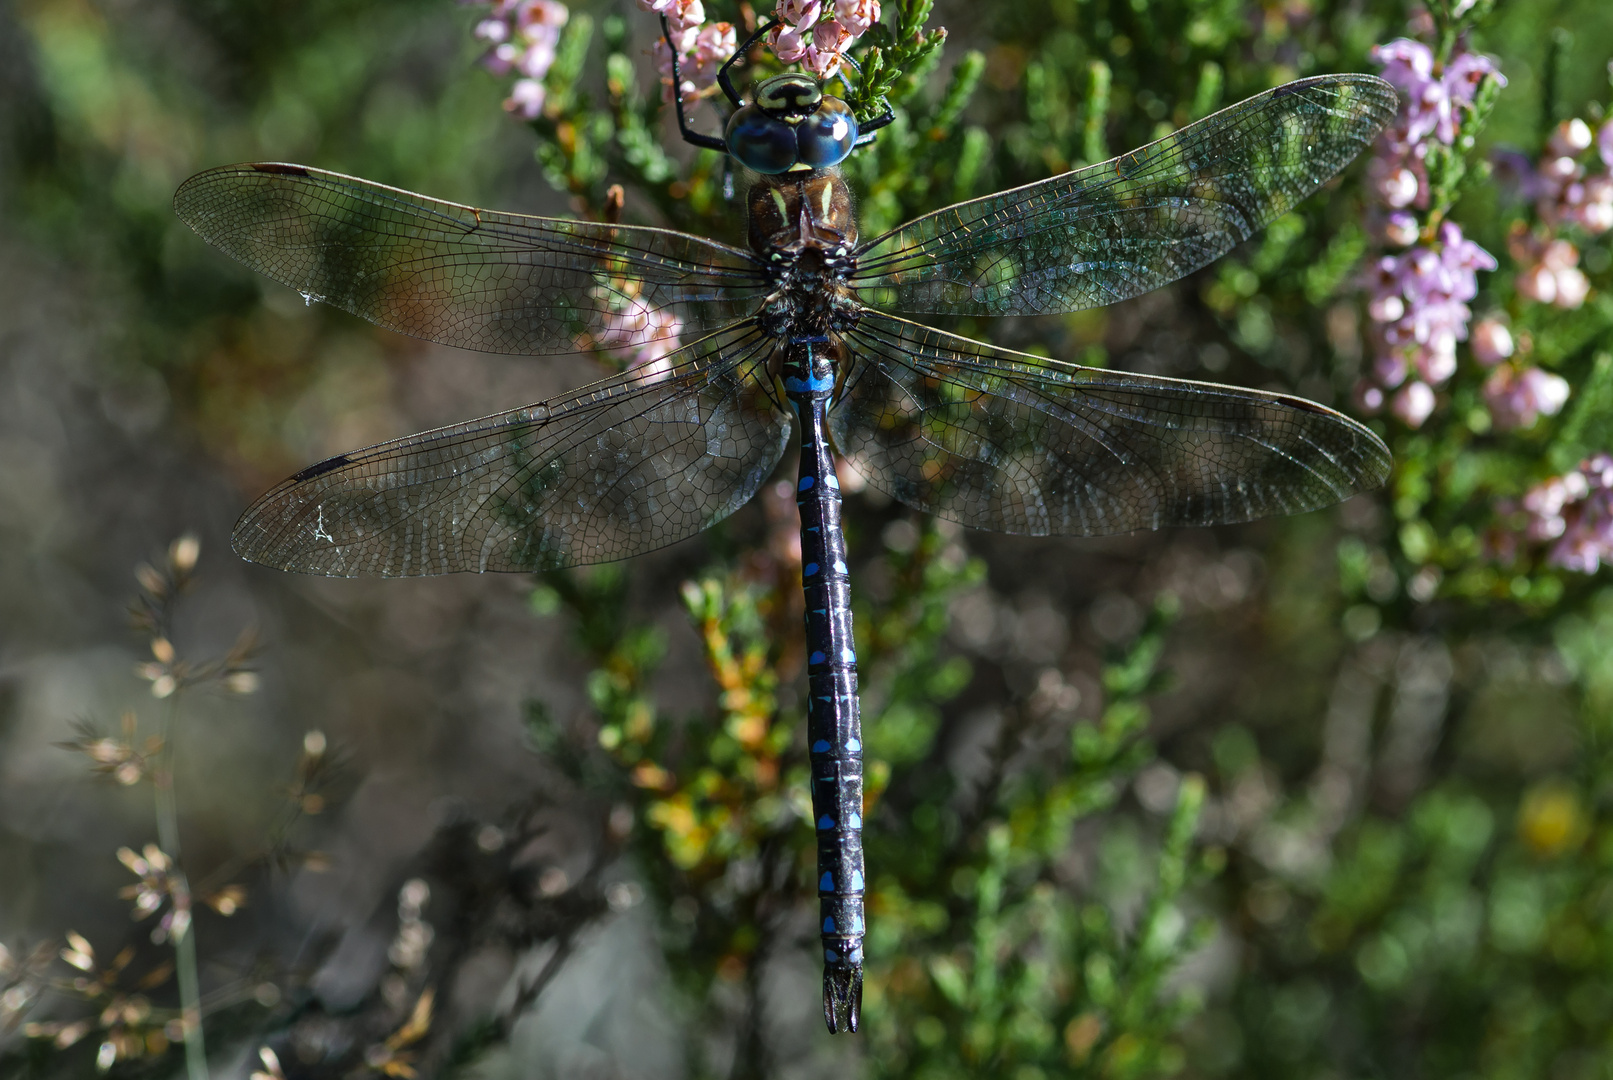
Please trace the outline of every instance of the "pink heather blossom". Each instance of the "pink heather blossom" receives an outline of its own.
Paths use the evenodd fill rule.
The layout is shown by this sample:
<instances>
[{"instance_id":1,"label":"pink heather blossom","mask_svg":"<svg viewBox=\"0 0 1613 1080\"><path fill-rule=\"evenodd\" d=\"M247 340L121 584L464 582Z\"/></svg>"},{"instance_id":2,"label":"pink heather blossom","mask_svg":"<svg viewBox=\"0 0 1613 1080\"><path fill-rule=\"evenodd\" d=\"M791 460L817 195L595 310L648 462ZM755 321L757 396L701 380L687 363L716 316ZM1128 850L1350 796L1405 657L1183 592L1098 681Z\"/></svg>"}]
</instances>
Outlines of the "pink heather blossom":
<instances>
[{"instance_id":1,"label":"pink heather blossom","mask_svg":"<svg viewBox=\"0 0 1613 1080\"><path fill-rule=\"evenodd\" d=\"M1591 234L1598 235L1613 229L1613 175L1597 175L1587 179L1583 186L1583 200L1578 206L1571 208L1568 215L1570 219Z\"/></svg>"},{"instance_id":2,"label":"pink heather blossom","mask_svg":"<svg viewBox=\"0 0 1613 1080\"><path fill-rule=\"evenodd\" d=\"M1575 157L1591 147L1593 137L1589 127L1582 119L1574 118L1560 123L1549 138L1547 144L1552 153L1565 157Z\"/></svg>"},{"instance_id":3,"label":"pink heather blossom","mask_svg":"<svg viewBox=\"0 0 1613 1080\"><path fill-rule=\"evenodd\" d=\"M640 8L666 17L667 36L656 40L653 52L661 76L663 101L670 102L672 93L672 63L675 51L681 78L679 93L686 105L692 103L715 87L717 72L733 54L737 46L735 30L727 21L704 25L705 11L701 0L638 0Z\"/></svg>"},{"instance_id":4,"label":"pink heather blossom","mask_svg":"<svg viewBox=\"0 0 1613 1080\"><path fill-rule=\"evenodd\" d=\"M1422 224L1414 210L1428 210L1431 196L1425 159L1432 145L1454 146L1463 120L1486 77L1503 82L1490 59L1459 51L1440 69L1431 48L1404 37L1376 48L1373 55L1384 66L1383 77L1401 90L1401 109L1378 142L1367 170L1371 187L1386 212L1380 218L1383 243L1401 252L1379 256L1368 275L1368 311L1374 355L1367 378L1356 389L1356 400L1371 411L1385 406L1407 426L1418 427L1431 415L1437 400L1435 389L1456 374L1458 343L1468 339L1469 303L1477 294L1477 271L1496 269L1496 259L1466 237L1452 220L1442 221L1432 242L1421 244Z\"/></svg>"},{"instance_id":5,"label":"pink heather blossom","mask_svg":"<svg viewBox=\"0 0 1613 1080\"><path fill-rule=\"evenodd\" d=\"M691 29L697 31L706 18L701 0L672 0L669 4L665 5L661 12L666 18L671 29L675 33Z\"/></svg>"},{"instance_id":6,"label":"pink heather blossom","mask_svg":"<svg viewBox=\"0 0 1613 1080\"><path fill-rule=\"evenodd\" d=\"M1353 395L1358 408L1370 415L1375 415L1383 409L1386 399L1386 395L1383 389L1368 379L1360 379L1354 388Z\"/></svg>"},{"instance_id":7,"label":"pink heather blossom","mask_svg":"<svg viewBox=\"0 0 1613 1080\"><path fill-rule=\"evenodd\" d=\"M1597 236L1613 228L1613 163L1608 160L1613 154L1613 122L1604 125L1598 134L1584 121L1576 118L1559 123L1548 139L1546 151L1537 165L1517 152L1499 151L1493 157L1499 171L1524 198L1534 201L1538 218L1549 227L1574 224ZM1582 161L1594 144L1607 172L1588 173L1588 165L1596 163Z\"/></svg>"},{"instance_id":8,"label":"pink heather blossom","mask_svg":"<svg viewBox=\"0 0 1613 1080\"><path fill-rule=\"evenodd\" d=\"M1570 388L1566 381L1537 367L1523 367L1507 364L1497 368L1484 383L1483 392L1495 426L1502 430L1532 427L1539 415L1556 415L1568 400Z\"/></svg>"},{"instance_id":9,"label":"pink heather blossom","mask_svg":"<svg viewBox=\"0 0 1613 1080\"><path fill-rule=\"evenodd\" d=\"M1520 272L1515 281L1516 290L1527 299L1541 303L1553 303L1556 297L1556 278L1554 273L1542 265L1535 265Z\"/></svg>"},{"instance_id":10,"label":"pink heather blossom","mask_svg":"<svg viewBox=\"0 0 1613 1080\"><path fill-rule=\"evenodd\" d=\"M1399 386L1407 376L1409 369L1406 357L1400 352L1390 352L1375 356L1372 363L1372 374L1380 386L1389 389Z\"/></svg>"},{"instance_id":11,"label":"pink heather blossom","mask_svg":"<svg viewBox=\"0 0 1613 1080\"><path fill-rule=\"evenodd\" d=\"M1523 535L1535 542L1555 541L1547 556L1548 563L1580 573L1594 573L1602 564L1613 564L1613 456L1603 453L1582 461L1578 468L1558 477L1551 478L1529 490L1521 501L1521 510L1528 516Z\"/></svg>"},{"instance_id":12,"label":"pink heather blossom","mask_svg":"<svg viewBox=\"0 0 1613 1080\"><path fill-rule=\"evenodd\" d=\"M1459 52L1452 57L1442 72L1435 74L1433 52L1420 42L1402 38L1373 49L1374 58L1384 65L1383 77L1403 92L1402 113L1385 132L1384 138L1391 148L1401 153L1412 153L1415 145L1432 136L1446 145L1454 144L1460 122L1459 107L1471 106L1479 86L1487 75L1505 83L1488 58L1478 54Z\"/></svg>"},{"instance_id":13,"label":"pink heather blossom","mask_svg":"<svg viewBox=\"0 0 1613 1080\"><path fill-rule=\"evenodd\" d=\"M1407 167L1402 167L1377 180L1377 188L1380 198L1389 206L1399 209L1410 205L1417 200L1422 188L1422 181L1417 172Z\"/></svg>"},{"instance_id":14,"label":"pink heather blossom","mask_svg":"<svg viewBox=\"0 0 1613 1080\"><path fill-rule=\"evenodd\" d=\"M1395 209L1413 205L1427 209L1429 194L1424 160L1429 139L1453 146L1463 112L1472 106L1477 89L1485 77L1493 77L1505 86L1505 81L1486 56L1462 52L1453 56L1442 72L1436 73L1433 52L1421 43L1404 37L1373 49L1374 58L1384 65L1383 77L1403 93L1401 112L1380 138L1378 151L1369 167L1369 175L1383 202Z\"/></svg>"},{"instance_id":15,"label":"pink heather blossom","mask_svg":"<svg viewBox=\"0 0 1613 1080\"><path fill-rule=\"evenodd\" d=\"M1490 318L1481 321L1474 327L1471 336L1471 346L1474 356L1481 364L1490 367L1512 356L1516 346L1508 327L1496 319Z\"/></svg>"},{"instance_id":16,"label":"pink heather blossom","mask_svg":"<svg viewBox=\"0 0 1613 1080\"><path fill-rule=\"evenodd\" d=\"M1397 292L1386 292L1374 297L1368 304L1368 314L1375 322L1386 323L1396 322L1405 314L1405 302Z\"/></svg>"},{"instance_id":17,"label":"pink heather blossom","mask_svg":"<svg viewBox=\"0 0 1613 1080\"><path fill-rule=\"evenodd\" d=\"M491 18L480 21L473 30L473 36L490 44L497 45L507 40L510 34L510 25L507 20L500 18Z\"/></svg>"},{"instance_id":18,"label":"pink heather blossom","mask_svg":"<svg viewBox=\"0 0 1613 1080\"><path fill-rule=\"evenodd\" d=\"M702 88L715 85L717 73L724 62L733 55L737 47L736 30L731 23L719 22L702 27L697 35L692 56L691 73L696 86Z\"/></svg>"},{"instance_id":19,"label":"pink heather blossom","mask_svg":"<svg viewBox=\"0 0 1613 1080\"><path fill-rule=\"evenodd\" d=\"M515 69L528 78L534 80L542 79L552 65L556 57L556 42L538 41L530 45L514 63Z\"/></svg>"},{"instance_id":20,"label":"pink heather blossom","mask_svg":"<svg viewBox=\"0 0 1613 1080\"><path fill-rule=\"evenodd\" d=\"M819 79L828 79L838 71L842 53L852 40L852 35L835 20L827 20L816 25L812 32L813 42L802 62L807 69Z\"/></svg>"},{"instance_id":21,"label":"pink heather blossom","mask_svg":"<svg viewBox=\"0 0 1613 1080\"><path fill-rule=\"evenodd\" d=\"M1538 303L1550 303L1564 309L1575 309L1583 304L1589 293L1589 281L1578 267L1580 253L1576 245L1564 239L1539 232L1531 232L1518 223L1508 237L1509 251L1522 268L1515 279L1515 289L1525 298Z\"/></svg>"},{"instance_id":22,"label":"pink heather blossom","mask_svg":"<svg viewBox=\"0 0 1613 1080\"><path fill-rule=\"evenodd\" d=\"M1441 331L1426 345L1413 349L1412 358L1415 366L1422 379L1431 385L1441 385L1456 373L1455 338L1447 331Z\"/></svg>"},{"instance_id":23,"label":"pink heather blossom","mask_svg":"<svg viewBox=\"0 0 1613 1080\"><path fill-rule=\"evenodd\" d=\"M495 75L504 76L513 72L521 77L512 86L502 106L512 114L530 120L540 116L547 95L543 81L555 59L561 30L569 18L569 10L556 0L501 0L491 6L491 17L478 21L472 35L493 47L482 57L482 64Z\"/></svg>"},{"instance_id":24,"label":"pink heather blossom","mask_svg":"<svg viewBox=\"0 0 1613 1080\"><path fill-rule=\"evenodd\" d=\"M541 114L546 95L546 90L543 84L535 79L527 78L519 80L512 85L510 96L502 103L505 110L529 120L534 119Z\"/></svg>"},{"instance_id":25,"label":"pink heather blossom","mask_svg":"<svg viewBox=\"0 0 1613 1080\"><path fill-rule=\"evenodd\" d=\"M1467 338L1467 324L1472 313L1466 303L1477 295L1476 271L1495 269L1495 259L1464 236L1455 222L1443 221L1438 232L1438 248L1413 247L1397 256L1381 256L1371 280L1372 289L1367 308L1378 344L1372 367L1373 378L1386 390L1400 385L1413 366L1428 393L1406 389L1412 396L1391 405L1400 418L1416 417L1418 425L1428 415L1421 406L1433 407L1432 387L1445 383L1456 371L1456 343Z\"/></svg>"},{"instance_id":26,"label":"pink heather blossom","mask_svg":"<svg viewBox=\"0 0 1613 1080\"><path fill-rule=\"evenodd\" d=\"M1580 307L1587 297L1590 288L1588 278L1577 268L1567 268L1556 272L1556 286L1557 292L1555 303L1559 308L1571 310Z\"/></svg>"},{"instance_id":27,"label":"pink heather blossom","mask_svg":"<svg viewBox=\"0 0 1613 1080\"><path fill-rule=\"evenodd\" d=\"M1403 210L1395 210L1386 217L1383 228L1383 234L1385 241L1396 247L1406 247L1416 242L1420 235L1420 227L1414 215Z\"/></svg>"},{"instance_id":28,"label":"pink heather blossom","mask_svg":"<svg viewBox=\"0 0 1613 1080\"><path fill-rule=\"evenodd\" d=\"M775 17L786 24L808 30L822 16L822 0L779 0L775 10Z\"/></svg>"},{"instance_id":29,"label":"pink heather blossom","mask_svg":"<svg viewBox=\"0 0 1613 1080\"><path fill-rule=\"evenodd\" d=\"M845 53L881 17L878 0L839 0L831 7L822 0L779 0L774 15L779 22L768 35L768 45L781 62L786 64L799 63L818 79L826 80L838 73Z\"/></svg>"},{"instance_id":30,"label":"pink heather blossom","mask_svg":"<svg viewBox=\"0 0 1613 1080\"><path fill-rule=\"evenodd\" d=\"M521 32L528 33L535 27L544 27L556 30L565 25L569 18L569 11L563 4L552 0L530 0L516 5L513 11L515 27Z\"/></svg>"},{"instance_id":31,"label":"pink heather blossom","mask_svg":"<svg viewBox=\"0 0 1613 1080\"><path fill-rule=\"evenodd\" d=\"M808 46L806 37L799 29L787 27L775 27L769 36L769 46L782 63L789 64L798 62L805 56Z\"/></svg>"},{"instance_id":32,"label":"pink heather blossom","mask_svg":"<svg viewBox=\"0 0 1613 1080\"><path fill-rule=\"evenodd\" d=\"M879 21L881 14L879 0L838 0L835 7L837 20L855 37L860 37Z\"/></svg>"},{"instance_id":33,"label":"pink heather blossom","mask_svg":"<svg viewBox=\"0 0 1613 1080\"><path fill-rule=\"evenodd\" d=\"M1426 384L1415 380L1401 388L1391 400L1390 407L1391 412L1406 425L1413 428L1420 427L1432 413L1436 403L1434 391Z\"/></svg>"}]
</instances>

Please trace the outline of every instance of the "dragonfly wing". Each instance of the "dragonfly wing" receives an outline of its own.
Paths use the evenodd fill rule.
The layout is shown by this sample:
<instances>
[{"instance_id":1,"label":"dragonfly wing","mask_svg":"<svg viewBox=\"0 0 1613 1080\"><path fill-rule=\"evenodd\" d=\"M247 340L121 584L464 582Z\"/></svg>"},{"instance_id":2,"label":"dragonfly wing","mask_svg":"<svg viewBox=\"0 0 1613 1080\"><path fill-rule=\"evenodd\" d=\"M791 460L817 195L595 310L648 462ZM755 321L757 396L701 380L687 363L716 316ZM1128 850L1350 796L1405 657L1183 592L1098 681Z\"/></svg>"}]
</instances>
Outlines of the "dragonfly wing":
<instances>
[{"instance_id":1,"label":"dragonfly wing","mask_svg":"<svg viewBox=\"0 0 1613 1080\"><path fill-rule=\"evenodd\" d=\"M1399 98L1389 83L1368 75L1332 75L1296 81L1247 99L1121 157L925 215L859 249L855 283L865 304L901 312L988 315L1059 313L1104 305L1145 293L1206 265L1299 203L1357 156L1396 113Z\"/></svg>"},{"instance_id":2,"label":"dragonfly wing","mask_svg":"<svg viewBox=\"0 0 1613 1080\"><path fill-rule=\"evenodd\" d=\"M829 421L839 450L879 488L904 503L972 527L1021 534L1094 536L1170 526L1230 523L1317 509L1384 483L1391 463L1389 451L1369 429L1331 410L1303 399L1226 386L1080 367L987 345L872 312L846 338L855 361L834 402Z\"/></svg>"},{"instance_id":3,"label":"dragonfly wing","mask_svg":"<svg viewBox=\"0 0 1613 1080\"><path fill-rule=\"evenodd\" d=\"M791 423L775 402L766 363L774 341L749 325L709 336L674 353L658 369L639 368L598 382L552 401L392 441L327 460L290 478L256 502L239 521L233 534L234 549L246 559L285 570L331 576L418 576L460 571L525 571L622 559L684 539L730 514L750 498L781 459Z\"/></svg>"},{"instance_id":4,"label":"dragonfly wing","mask_svg":"<svg viewBox=\"0 0 1613 1080\"><path fill-rule=\"evenodd\" d=\"M480 351L531 354L577 351L639 327L632 344L671 339L679 331L703 334L753 312L767 285L749 252L668 230L499 213L448 203L343 175L296 165L248 164L211 169L187 180L175 195L176 212L205 240L268 277L387 328L441 343ZM677 316L681 327L664 318L651 322L655 311Z\"/></svg>"}]
</instances>

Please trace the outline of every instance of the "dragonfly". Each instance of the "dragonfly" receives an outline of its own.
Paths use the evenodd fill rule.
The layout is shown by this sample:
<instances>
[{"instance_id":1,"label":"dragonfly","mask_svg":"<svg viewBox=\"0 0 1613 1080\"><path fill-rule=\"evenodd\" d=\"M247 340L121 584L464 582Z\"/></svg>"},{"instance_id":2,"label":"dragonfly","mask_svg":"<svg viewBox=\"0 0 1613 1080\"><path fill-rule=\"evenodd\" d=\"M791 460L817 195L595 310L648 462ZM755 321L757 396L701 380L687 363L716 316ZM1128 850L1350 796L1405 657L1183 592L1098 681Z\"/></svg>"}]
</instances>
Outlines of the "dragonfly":
<instances>
[{"instance_id":1,"label":"dragonfly","mask_svg":"<svg viewBox=\"0 0 1613 1080\"><path fill-rule=\"evenodd\" d=\"M745 166L746 248L657 227L510 214L460 205L316 168L268 162L212 168L185 181L175 196L177 214L210 244L301 294L405 334L473 350L541 356L601 348L630 329L665 354L549 400L338 455L299 471L250 505L233 530L234 549L246 559L290 572L335 576L543 570L624 559L689 538L745 505L799 439L798 495L808 664L807 734L828 1031L858 1030L866 933L862 737L837 451L876 488L912 508L975 528L1027 535L1091 536L1239 522L1318 509L1384 483L1392 460L1370 429L1318 403L1276 393L1086 367L965 338L907 317L1061 314L1133 298L1202 268L1311 195L1359 154L1395 114L1399 99L1386 81L1358 73L1305 78L1258 94L1120 157L930 213L863 241L840 164L892 117L891 107L865 123L813 78L792 72L761 80L745 102L729 69L769 27L765 22L718 74L732 111L719 137L693 131L675 92L680 134Z\"/></svg>"}]
</instances>

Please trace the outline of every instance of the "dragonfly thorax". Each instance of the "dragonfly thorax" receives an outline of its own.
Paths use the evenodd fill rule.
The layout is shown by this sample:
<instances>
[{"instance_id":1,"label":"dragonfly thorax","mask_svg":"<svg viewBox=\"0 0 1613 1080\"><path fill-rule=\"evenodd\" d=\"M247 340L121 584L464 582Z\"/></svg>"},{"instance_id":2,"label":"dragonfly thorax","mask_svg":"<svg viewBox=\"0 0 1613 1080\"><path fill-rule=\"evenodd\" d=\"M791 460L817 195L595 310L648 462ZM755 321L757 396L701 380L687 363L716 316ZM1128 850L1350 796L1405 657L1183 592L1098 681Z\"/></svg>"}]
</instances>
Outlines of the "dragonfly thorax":
<instances>
[{"instance_id":1,"label":"dragonfly thorax","mask_svg":"<svg viewBox=\"0 0 1613 1080\"><path fill-rule=\"evenodd\" d=\"M847 281L857 266L852 252L857 240L857 229L849 191L837 169L809 173L761 177L749 193L749 238L752 249L763 259L773 286L759 318L764 330L781 337L821 336L854 326L859 305Z\"/></svg>"},{"instance_id":2,"label":"dragonfly thorax","mask_svg":"<svg viewBox=\"0 0 1613 1080\"><path fill-rule=\"evenodd\" d=\"M752 250L772 267L791 261L810 249L817 249L848 273L854 268L850 254L857 242L857 227L850 191L837 169L826 169L812 172L760 177L750 190L748 197L748 239Z\"/></svg>"}]
</instances>

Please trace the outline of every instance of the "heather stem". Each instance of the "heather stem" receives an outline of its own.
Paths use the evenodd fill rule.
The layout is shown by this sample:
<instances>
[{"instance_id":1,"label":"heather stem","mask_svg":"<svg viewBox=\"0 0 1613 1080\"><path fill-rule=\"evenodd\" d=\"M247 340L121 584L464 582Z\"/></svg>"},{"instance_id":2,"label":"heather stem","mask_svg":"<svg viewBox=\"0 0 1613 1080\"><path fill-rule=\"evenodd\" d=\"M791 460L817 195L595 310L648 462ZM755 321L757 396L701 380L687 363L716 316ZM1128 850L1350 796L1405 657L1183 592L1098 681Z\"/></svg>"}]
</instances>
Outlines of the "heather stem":
<instances>
[{"instance_id":1,"label":"heather stem","mask_svg":"<svg viewBox=\"0 0 1613 1080\"><path fill-rule=\"evenodd\" d=\"M191 895L181 856L177 806L173 777L173 734L178 712L177 700L172 700L163 715L159 756L153 773L157 829L160 848L171 860L170 895L172 904L171 935L175 949L188 1080L209 1080L201 1020L199 980L191 915Z\"/></svg>"}]
</instances>

